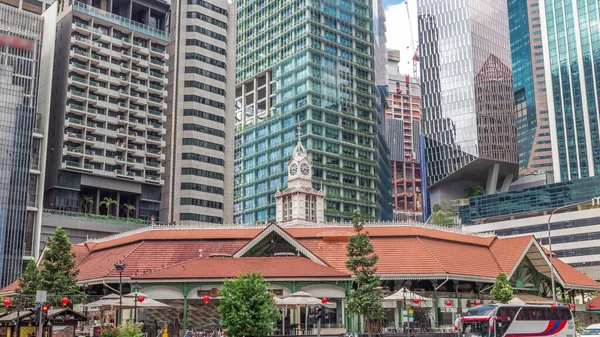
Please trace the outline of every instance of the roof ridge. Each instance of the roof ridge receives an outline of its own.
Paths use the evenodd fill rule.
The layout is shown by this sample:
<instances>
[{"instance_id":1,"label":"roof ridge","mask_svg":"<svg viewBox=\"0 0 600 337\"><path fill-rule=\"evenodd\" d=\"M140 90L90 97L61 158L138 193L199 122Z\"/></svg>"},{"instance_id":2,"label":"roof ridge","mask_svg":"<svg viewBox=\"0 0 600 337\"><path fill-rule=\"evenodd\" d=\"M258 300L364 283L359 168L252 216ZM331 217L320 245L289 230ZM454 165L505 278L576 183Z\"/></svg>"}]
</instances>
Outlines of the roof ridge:
<instances>
[{"instance_id":1,"label":"roof ridge","mask_svg":"<svg viewBox=\"0 0 600 337\"><path fill-rule=\"evenodd\" d=\"M177 263L161 267L161 268L156 269L147 271L140 274L134 274L134 276L140 276L159 271L178 266L179 265L193 261L194 261L206 258L204 257L195 257L190 259L182 261L181 261Z\"/></svg>"},{"instance_id":2,"label":"roof ridge","mask_svg":"<svg viewBox=\"0 0 600 337\"><path fill-rule=\"evenodd\" d=\"M418 241L423 247L430 255L439 265L444 271L444 272L449 273L447 269L445 267L437 258L429 249L421 240L420 236L417 235L416 238Z\"/></svg>"},{"instance_id":3,"label":"roof ridge","mask_svg":"<svg viewBox=\"0 0 600 337\"><path fill-rule=\"evenodd\" d=\"M492 252L491 248L494 243L498 240L499 240L499 237L496 236L492 241L486 248L486 249L492 257L498 268L502 273L506 273L503 269L495 254Z\"/></svg>"},{"instance_id":4,"label":"roof ridge","mask_svg":"<svg viewBox=\"0 0 600 337\"><path fill-rule=\"evenodd\" d=\"M121 259L118 261L123 261L139 248L144 242L145 241L141 241L128 253ZM108 270L103 276L104 277L109 276L107 275L115 269L114 265L113 264L113 267Z\"/></svg>"}]
</instances>

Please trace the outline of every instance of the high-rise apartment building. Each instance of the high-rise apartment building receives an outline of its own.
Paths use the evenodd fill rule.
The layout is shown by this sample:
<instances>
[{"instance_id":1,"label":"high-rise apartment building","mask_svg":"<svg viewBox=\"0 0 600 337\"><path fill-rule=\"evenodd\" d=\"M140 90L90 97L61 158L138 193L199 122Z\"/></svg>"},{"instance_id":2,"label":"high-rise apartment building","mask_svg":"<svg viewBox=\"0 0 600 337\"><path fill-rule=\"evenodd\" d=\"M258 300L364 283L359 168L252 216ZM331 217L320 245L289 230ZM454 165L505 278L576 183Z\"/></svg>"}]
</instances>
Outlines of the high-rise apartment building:
<instances>
[{"instance_id":1,"label":"high-rise apartment building","mask_svg":"<svg viewBox=\"0 0 600 337\"><path fill-rule=\"evenodd\" d=\"M158 220L164 169L164 160L166 109L168 58L166 47L169 43L169 3L158 0L126 1L110 0L62 1L57 25L52 92L51 112L46 179L45 208L70 212L109 214L115 216Z\"/></svg>"},{"instance_id":2,"label":"high-rise apartment building","mask_svg":"<svg viewBox=\"0 0 600 337\"><path fill-rule=\"evenodd\" d=\"M422 100L422 121L426 152L426 174L431 203L463 197L465 191L478 185L483 186L487 194L495 193L498 189L505 190L517 174L517 150L514 99L507 8L506 2L489 0L462 0L456 1L422 0L417 3L418 10Z\"/></svg>"},{"instance_id":3,"label":"high-rise apartment building","mask_svg":"<svg viewBox=\"0 0 600 337\"><path fill-rule=\"evenodd\" d=\"M388 88L388 106L385 112L386 133L387 143L391 151L392 194L395 218L399 220L423 211L420 148L419 143L421 115L421 92L419 79L400 74L398 66L400 59L400 50L387 50Z\"/></svg>"},{"instance_id":4,"label":"high-rise apartment building","mask_svg":"<svg viewBox=\"0 0 600 337\"><path fill-rule=\"evenodd\" d=\"M234 106L228 103L235 101L235 68L236 14L235 7L224 0L211 1L197 0L172 2L172 42L168 49L172 66L169 75L166 150L166 167L161 210L161 222L192 223L197 222L212 223L233 223L233 174Z\"/></svg>"},{"instance_id":5,"label":"high-rise apartment building","mask_svg":"<svg viewBox=\"0 0 600 337\"><path fill-rule=\"evenodd\" d=\"M238 5L236 114L234 215L236 223L252 223L276 220L274 194L287 186L286 164L297 141L296 134L298 125L302 131L302 143L310 154L313 165L313 181L316 189L325 189L327 197L326 220L348 220L356 208L369 219L377 218L378 188L378 176L376 144L378 128L374 98L373 19L372 2L363 0L296 0L292 1L274 0L259 1L239 0Z\"/></svg>"},{"instance_id":6,"label":"high-rise apartment building","mask_svg":"<svg viewBox=\"0 0 600 337\"><path fill-rule=\"evenodd\" d=\"M45 157L45 146L49 107L46 103L49 96L48 71L51 67L48 57L51 53L54 40L54 26L56 15L56 6L51 7L44 15L38 15L30 3L30 12L0 2L0 189L0 286L5 286L19 277L27 260L38 256L39 227L41 219L43 188L43 180L41 168Z\"/></svg>"},{"instance_id":7,"label":"high-rise apartment building","mask_svg":"<svg viewBox=\"0 0 600 337\"><path fill-rule=\"evenodd\" d=\"M600 74L600 60L597 56L597 47L600 43L600 33L597 28L597 4L589 1L539 0L539 6L541 31L548 102L548 118L550 123L553 165L553 170L556 181L564 181L592 176L600 174L600 123L599 119L598 78Z\"/></svg>"},{"instance_id":8,"label":"high-rise apartment building","mask_svg":"<svg viewBox=\"0 0 600 337\"><path fill-rule=\"evenodd\" d=\"M523 176L543 171L552 173L552 151L546 89L543 46L541 32L539 0L522 1L518 0L508 0L508 13L510 32L514 94L515 98L517 136L519 159L519 175Z\"/></svg>"}]
</instances>

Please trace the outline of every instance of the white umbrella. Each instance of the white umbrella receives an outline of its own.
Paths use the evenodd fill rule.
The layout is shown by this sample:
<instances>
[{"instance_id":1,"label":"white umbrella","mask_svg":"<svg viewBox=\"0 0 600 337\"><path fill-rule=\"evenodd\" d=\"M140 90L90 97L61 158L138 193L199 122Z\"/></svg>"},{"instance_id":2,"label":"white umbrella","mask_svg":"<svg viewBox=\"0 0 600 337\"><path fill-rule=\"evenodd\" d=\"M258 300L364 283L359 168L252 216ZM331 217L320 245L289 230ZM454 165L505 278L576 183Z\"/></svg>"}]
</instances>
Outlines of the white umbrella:
<instances>
[{"instance_id":1,"label":"white umbrella","mask_svg":"<svg viewBox=\"0 0 600 337\"><path fill-rule=\"evenodd\" d=\"M411 291L404 287L398 291L393 294L388 296L383 299L386 301L393 301L412 300L417 299L421 301L428 301L432 299L428 298L427 298L420 295Z\"/></svg>"},{"instance_id":2,"label":"white umbrella","mask_svg":"<svg viewBox=\"0 0 600 337\"><path fill-rule=\"evenodd\" d=\"M305 334L308 334L308 307L312 305L317 305L322 303L321 300L314 297L308 293L300 291L298 291L282 299L276 299L277 306L283 307L296 306L306 306L305 317Z\"/></svg>"},{"instance_id":3,"label":"white umbrella","mask_svg":"<svg viewBox=\"0 0 600 337\"><path fill-rule=\"evenodd\" d=\"M169 307L169 305L163 303L155 300L151 298L147 295L138 291L137 293L133 293L127 294L123 296L123 302L122 306L125 308L132 308L136 307L141 308L158 308ZM144 297L144 301L142 302L135 300L141 296Z\"/></svg>"},{"instance_id":4,"label":"white umbrella","mask_svg":"<svg viewBox=\"0 0 600 337\"><path fill-rule=\"evenodd\" d=\"M99 307L114 306L115 304L115 299L116 301L116 305L118 305L119 295L117 294L111 294L101 298L100 300L87 304L84 306L89 308L92 307Z\"/></svg>"}]
</instances>

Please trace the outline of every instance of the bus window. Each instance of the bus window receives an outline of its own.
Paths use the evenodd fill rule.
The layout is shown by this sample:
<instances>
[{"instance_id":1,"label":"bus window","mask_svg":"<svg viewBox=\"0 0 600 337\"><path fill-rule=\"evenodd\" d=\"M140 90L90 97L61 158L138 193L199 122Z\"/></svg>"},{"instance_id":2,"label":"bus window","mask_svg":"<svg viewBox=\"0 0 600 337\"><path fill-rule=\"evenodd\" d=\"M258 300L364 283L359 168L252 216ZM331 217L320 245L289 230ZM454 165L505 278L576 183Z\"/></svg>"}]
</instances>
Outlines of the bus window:
<instances>
[{"instance_id":1,"label":"bus window","mask_svg":"<svg viewBox=\"0 0 600 337\"><path fill-rule=\"evenodd\" d=\"M482 305L470 309L467 311L466 316L491 316L494 311L497 308L494 306L490 306Z\"/></svg>"}]
</instances>

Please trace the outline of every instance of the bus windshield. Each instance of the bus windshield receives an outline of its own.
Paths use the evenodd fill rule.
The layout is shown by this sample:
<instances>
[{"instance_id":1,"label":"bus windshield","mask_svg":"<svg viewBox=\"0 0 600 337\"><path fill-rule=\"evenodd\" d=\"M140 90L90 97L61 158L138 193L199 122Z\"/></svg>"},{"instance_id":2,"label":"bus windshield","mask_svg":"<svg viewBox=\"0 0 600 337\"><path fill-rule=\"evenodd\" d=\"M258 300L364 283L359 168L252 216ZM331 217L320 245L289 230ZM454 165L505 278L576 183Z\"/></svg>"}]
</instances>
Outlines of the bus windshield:
<instances>
[{"instance_id":1,"label":"bus windshield","mask_svg":"<svg viewBox=\"0 0 600 337\"><path fill-rule=\"evenodd\" d=\"M463 332L465 337L489 337L489 321L473 321L471 322L464 322L463 328Z\"/></svg>"}]
</instances>

